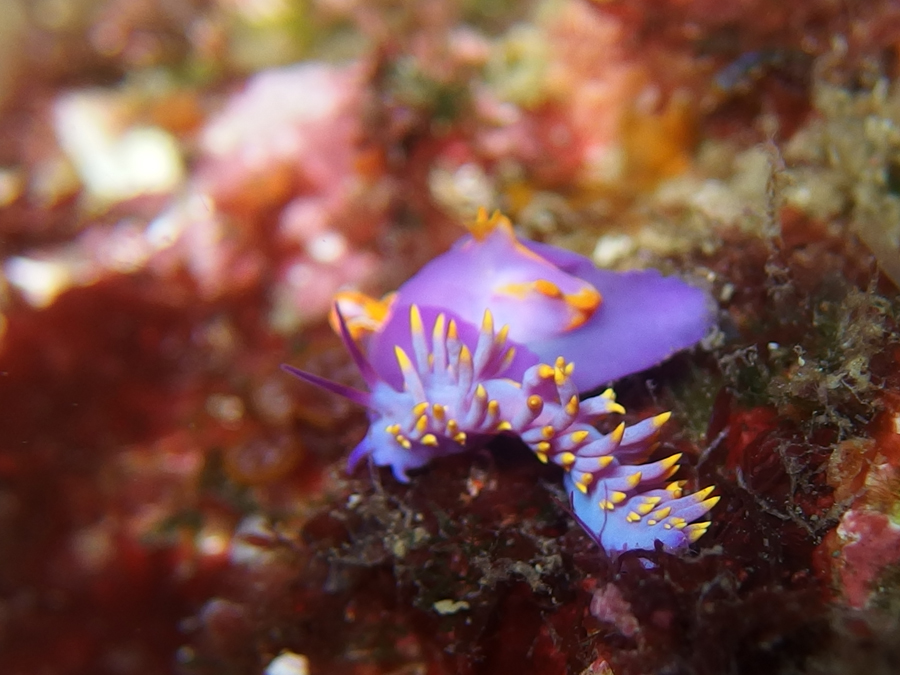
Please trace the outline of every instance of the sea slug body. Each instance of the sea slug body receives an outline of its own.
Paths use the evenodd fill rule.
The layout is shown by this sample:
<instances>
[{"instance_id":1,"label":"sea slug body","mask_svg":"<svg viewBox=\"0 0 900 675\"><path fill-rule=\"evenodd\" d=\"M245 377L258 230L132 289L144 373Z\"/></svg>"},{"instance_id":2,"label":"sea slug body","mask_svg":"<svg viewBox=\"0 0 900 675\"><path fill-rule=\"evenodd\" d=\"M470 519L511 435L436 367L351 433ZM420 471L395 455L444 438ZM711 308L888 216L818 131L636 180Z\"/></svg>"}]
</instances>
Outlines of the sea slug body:
<instances>
[{"instance_id":1,"label":"sea slug body","mask_svg":"<svg viewBox=\"0 0 900 675\"><path fill-rule=\"evenodd\" d=\"M289 372L369 408L370 430L349 457L350 470L365 457L379 466L390 466L398 481L409 481L408 473L439 457L481 446L493 435L510 434L519 437L542 462L561 465L574 516L609 555L633 549L652 550L658 540L666 550L681 550L705 533L709 522L698 522L718 501L709 488L691 495L682 495L683 482L670 480L678 469L679 454L648 463L658 431L670 416L664 413L627 427L623 422L605 435L594 426L602 416L625 413L611 389L584 398L580 395L618 377L652 366L704 337L712 324L711 304L703 291L654 271L617 273L597 269L582 256L548 246L519 241L506 217L481 213L468 234L446 254L432 261L384 302L349 294L338 298L334 321L369 390L362 392L287 366Z\"/></svg>"}]
</instances>

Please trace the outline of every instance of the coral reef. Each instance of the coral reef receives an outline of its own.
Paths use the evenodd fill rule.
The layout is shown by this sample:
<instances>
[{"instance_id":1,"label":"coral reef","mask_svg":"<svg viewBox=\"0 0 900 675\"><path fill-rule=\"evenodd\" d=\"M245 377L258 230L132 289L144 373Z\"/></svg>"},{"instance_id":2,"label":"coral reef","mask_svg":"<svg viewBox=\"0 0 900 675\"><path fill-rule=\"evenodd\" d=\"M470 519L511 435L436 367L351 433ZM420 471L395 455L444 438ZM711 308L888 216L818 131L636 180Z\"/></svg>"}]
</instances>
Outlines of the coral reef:
<instances>
[{"instance_id":1,"label":"coral reef","mask_svg":"<svg viewBox=\"0 0 900 675\"><path fill-rule=\"evenodd\" d=\"M599 0L294 1L8 0L0 4L0 672L64 675L509 673L551 675L897 673L900 596L900 314L897 242L898 7L896 2ZM402 393L404 366L434 376L427 360L450 342L450 318L474 363L486 307L473 282L441 264L463 254L452 246L481 205L509 213L519 246L503 252L512 285L550 279L563 299L492 307L493 334L535 356L514 373L519 383L535 365L554 370L540 397L548 413L597 406L582 430L599 442L672 414L654 433L649 463L680 455L675 484L688 495L713 484L719 500L703 538L677 553L661 544L608 556L571 515L581 491L565 452L527 453L512 427L541 452L531 420L505 419L512 429L426 456L406 483L393 476L408 443L445 431L428 415L420 432ZM717 330L686 351L702 334L666 343L642 324L670 301L618 292L678 276L713 298ZM355 402L292 381L279 367L284 361L360 401L398 406L400 445L347 473L346 459L372 422ZM481 367L487 399L529 410L523 392ZM413 304L432 337L439 312L423 300L432 287L446 314L437 339L418 340ZM345 347L349 335L378 372L377 395ZM348 331L336 336L327 321L336 293ZM596 325L604 315L634 322L625 334ZM553 264L536 275L521 259L531 254ZM616 402L591 396L614 379ZM585 282L603 297L592 313ZM573 321L589 331L553 332Z\"/></svg>"}]
</instances>

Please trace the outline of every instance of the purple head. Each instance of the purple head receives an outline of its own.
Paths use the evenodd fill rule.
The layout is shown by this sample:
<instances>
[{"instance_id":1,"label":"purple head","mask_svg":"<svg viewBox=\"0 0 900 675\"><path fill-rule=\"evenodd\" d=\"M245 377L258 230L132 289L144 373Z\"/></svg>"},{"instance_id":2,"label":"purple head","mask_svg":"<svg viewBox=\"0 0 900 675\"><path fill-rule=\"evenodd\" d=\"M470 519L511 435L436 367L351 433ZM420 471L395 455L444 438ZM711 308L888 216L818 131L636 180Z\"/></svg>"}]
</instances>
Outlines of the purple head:
<instances>
[{"instance_id":1,"label":"purple head","mask_svg":"<svg viewBox=\"0 0 900 675\"><path fill-rule=\"evenodd\" d=\"M665 277L655 270L620 272L599 269L587 258L552 246L522 241L515 236L510 221L496 212L490 219L483 210L470 229L448 252L430 261L400 288L380 301L354 293L338 294L337 303L353 336L358 338L376 369L389 381L397 385L401 379L393 361L393 346L409 341L408 310L415 303L424 314L443 312L476 327L485 309L490 309L497 324L508 326L509 339L525 347L542 361L551 363L560 355L568 362L578 362L575 384L582 393L661 363L679 350L692 346L708 334L714 322L714 305L707 293L676 278Z\"/></svg>"},{"instance_id":2,"label":"purple head","mask_svg":"<svg viewBox=\"0 0 900 675\"><path fill-rule=\"evenodd\" d=\"M576 518L608 553L654 548L656 540L669 550L680 550L703 534L709 522L696 523L717 501L707 490L683 497L682 483L669 480L678 469L679 455L648 463L658 429L670 416L666 413L603 435L594 425L602 416L625 413L610 389L582 400L579 394L609 380L651 366L705 336L712 321L707 294L680 281L651 272L616 274L595 269L586 259L555 248L519 242L505 217L482 215L471 230L450 252L432 261L387 301L363 300L357 295L340 298L335 311L336 324L370 391L361 392L287 366L288 372L368 407L370 429L350 456L350 470L364 457L381 466L390 466L398 481L409 481L408 473L438 457L477 447L496 434L518 435L542 462L554 462L565 470L565 483Z\"/></svg>"}]
</instances>

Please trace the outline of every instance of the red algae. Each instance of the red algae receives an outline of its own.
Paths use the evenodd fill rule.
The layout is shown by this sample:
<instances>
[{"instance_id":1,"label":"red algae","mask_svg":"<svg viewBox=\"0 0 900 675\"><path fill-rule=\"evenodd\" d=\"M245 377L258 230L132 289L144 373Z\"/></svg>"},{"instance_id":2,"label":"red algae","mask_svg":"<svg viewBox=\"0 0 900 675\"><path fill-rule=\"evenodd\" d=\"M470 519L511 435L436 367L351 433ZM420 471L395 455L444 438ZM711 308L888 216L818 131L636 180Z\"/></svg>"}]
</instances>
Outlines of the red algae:
<instances>
[{"instance_id":1,"label":"red algae","mask_svg":"<svg viewBox=\"0 0 900 675\"><path fill-rule=\"evenodd\" d=\"M900 17L896 4L883 0L851 8L825 0L785 5L774 0L751 0L726 4L703 0L688 2L663 1L591 0L591 4L599 14L619 20L627 36L621 46L638 54L653 74L652 79L665 92L690 91L709 130L733 138L755 136L758 141L774 131L786 138L800 127L810 110L809 88L812 83L815 58L833 51L837 40L851 55L851 63L891 47ZM762 129L756 123L761 115L776 117L778 129Z\"/></svg>"},{"instance_id":2,"label":"red algae","mask_svg":"<svg viewBox=\"0 0 900 675\"><path fill-rule=\"evenodd\" d=\"M129 530L124 514L115 514L115 500L95 483L109 469L110 451L117 444L140 443L174 426L173 411L184 388L177 367L177 353L188 337L174 308L147 297L136 278L72 294L69 301L42 312L24 310L11 316L2 352L3 451L7 489L14 507L7 515L2 576L13 618L8 628L3 668L9 672L25 672L48 667L57 672L83 672L104 659L124 658L143 664L146 672L165 672L170 658L165 655L177 646L177 620L190 606L178 597L177 585L170 574L177 554L174 549L143 546ZM149 617L147 639L132 641L135 613Z\"/></svg>"}]
</instances>

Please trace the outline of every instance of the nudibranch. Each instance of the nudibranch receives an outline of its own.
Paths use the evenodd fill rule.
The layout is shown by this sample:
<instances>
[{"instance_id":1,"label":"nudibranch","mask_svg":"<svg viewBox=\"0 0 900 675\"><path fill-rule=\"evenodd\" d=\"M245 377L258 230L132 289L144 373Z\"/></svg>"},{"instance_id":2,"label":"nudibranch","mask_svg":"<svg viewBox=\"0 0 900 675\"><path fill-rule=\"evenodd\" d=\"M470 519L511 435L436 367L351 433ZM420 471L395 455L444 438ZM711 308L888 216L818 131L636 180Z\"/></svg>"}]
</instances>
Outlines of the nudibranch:
<instances>
[{"instance_id":1,"label":"nudibranch","mask_svg":"<svg viewBox=\"0 0 900 675\"><path fill-rule=\"evenodd\" d=\"M489 218L483 210L467 234L449 251L428 263L395 293L380 301L353 293L337 297L334 315L335 325L369 389L363 392L285 365L294 375L367 407L370 419L369 431L348 459L351 471L363 458L392 469L397 480L408 482L408 473L439 457L479 447L498 434L517 435L542 462L558 464L565 472L564 484L575 517L602 548L612 555L634 549L653 550L658 540L666 550L678 551L698 539L710 524L700 520L718 501L710 487L690 495L683 494L684 482L670 480L678 470L679 454L650 462L659 428L670 418L666 412L628 427L622 422L606 435L594 426L603 416L624 414L611 388L593 396L581 396L619 377L650 367L705 337L714 322L708 294L680 280L649 271L618 273L597 269L588 259L562 249L517 239L509 220L497 213Z\"/></svg>"}]
</instances>

